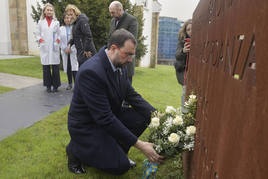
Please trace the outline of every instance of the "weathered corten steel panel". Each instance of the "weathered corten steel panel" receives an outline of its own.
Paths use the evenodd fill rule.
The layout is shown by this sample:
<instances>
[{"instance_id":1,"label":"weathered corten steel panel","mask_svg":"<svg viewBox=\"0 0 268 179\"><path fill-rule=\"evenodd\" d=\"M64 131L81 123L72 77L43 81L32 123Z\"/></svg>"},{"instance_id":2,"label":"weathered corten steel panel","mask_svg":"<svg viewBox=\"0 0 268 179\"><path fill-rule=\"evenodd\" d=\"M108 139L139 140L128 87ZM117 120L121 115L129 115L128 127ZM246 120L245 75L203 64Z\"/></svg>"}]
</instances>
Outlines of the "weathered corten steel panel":
<instances>
[{"instance_id":1,"label":"weathered corten steel panel","mask_svg":"<svg viewBox=\"0 0 268 179\"><path fill-rule=\"evenodd\" d=\"M195 91L198 96L198 107L196 115L196 124L197 128L196 143L191 164L190 178L205 179L216 178L227 179L263 179L268 178L268 64L268 0L200 0L193 16L193 25L189 69L187 76L187 92Z\"/></svg>"}]
</instances>

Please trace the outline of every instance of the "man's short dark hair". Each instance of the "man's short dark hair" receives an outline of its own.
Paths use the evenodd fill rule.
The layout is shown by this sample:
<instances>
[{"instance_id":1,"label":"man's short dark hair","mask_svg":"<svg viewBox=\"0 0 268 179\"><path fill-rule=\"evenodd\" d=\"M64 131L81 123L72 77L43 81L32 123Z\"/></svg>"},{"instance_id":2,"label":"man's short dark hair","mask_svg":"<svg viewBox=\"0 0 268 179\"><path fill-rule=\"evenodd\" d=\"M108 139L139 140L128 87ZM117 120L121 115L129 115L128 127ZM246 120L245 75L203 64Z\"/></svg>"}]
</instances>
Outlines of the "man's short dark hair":
<instances>
[{"instance_id":1,"label":"man's short dark hair","mask_svg":"<svg viewBox=\"0 0 268 179\"><path fill-rule=\"evenodd\" d=\"M110 49L111 45L115 45L120 48L124 46L124 44L127 40L131 40L135 45L137 44L136 40L133 34L128 31L124 29L119 29L115 31L114 31L110 37L109 41L108 42L108 49Z\"/></svg>"}]
</instances>

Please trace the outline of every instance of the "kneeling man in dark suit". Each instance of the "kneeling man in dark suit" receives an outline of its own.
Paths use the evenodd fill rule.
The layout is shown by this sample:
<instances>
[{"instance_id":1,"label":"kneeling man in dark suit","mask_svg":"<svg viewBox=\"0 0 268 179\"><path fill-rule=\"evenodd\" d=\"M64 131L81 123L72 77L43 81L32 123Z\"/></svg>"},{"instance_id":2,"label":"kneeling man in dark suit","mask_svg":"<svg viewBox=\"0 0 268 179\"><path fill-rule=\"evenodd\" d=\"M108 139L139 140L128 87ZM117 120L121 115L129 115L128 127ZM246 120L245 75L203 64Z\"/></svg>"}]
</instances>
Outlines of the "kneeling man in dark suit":
<instances>
[{"instance_id":1,"label":"kneeling man in dark suit","mask_svg":"<svg viewBox=\"0 0 268 179\"><path fill-rule=\"evenodd\" d=\"M108 47L104 47L94 56L83 64L77 73L74 93L68 115L68 129L70 134L71 140L66 149L68 157L68 166L69 170L77 174L85 172L81 164L91 166L112 174L119 175L124 173L136 163L128 159L127 154L131 146L138 148L151 162L162 163L163 157L157 154L153 148L152 143L142 141L138 139L150 122L150 115L155 109L136 92L131 85L128 79L126 68L121 68L132 61L132 57L135 53L136 45L135 37L129 32L123 29L115 31L111 36L108 43ZM128 101L133 108L126 108L122 107L122 100Z\"/></svg>"}]
</instances>

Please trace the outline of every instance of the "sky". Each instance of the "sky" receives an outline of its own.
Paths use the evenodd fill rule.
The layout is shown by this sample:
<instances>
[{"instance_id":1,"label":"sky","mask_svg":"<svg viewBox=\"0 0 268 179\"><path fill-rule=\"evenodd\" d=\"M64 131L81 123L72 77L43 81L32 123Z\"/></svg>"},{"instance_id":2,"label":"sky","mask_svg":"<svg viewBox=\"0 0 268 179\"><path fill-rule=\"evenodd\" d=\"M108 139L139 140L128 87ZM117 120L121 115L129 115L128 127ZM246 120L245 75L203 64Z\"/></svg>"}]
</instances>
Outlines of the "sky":
<instances>
[{"instance_id":1,"label":"sky","mask_svg":"<svg viewBox=\"0 0 268 179\"><path fill-rule=\"evenodd\" d=\"M180 20L185 21L193 17L192 16L192 15L196 7L199 2L199 0L158 0L158 2L162 5L161 9L160 16L174 17Z\"/></svg>"}]
</instances>

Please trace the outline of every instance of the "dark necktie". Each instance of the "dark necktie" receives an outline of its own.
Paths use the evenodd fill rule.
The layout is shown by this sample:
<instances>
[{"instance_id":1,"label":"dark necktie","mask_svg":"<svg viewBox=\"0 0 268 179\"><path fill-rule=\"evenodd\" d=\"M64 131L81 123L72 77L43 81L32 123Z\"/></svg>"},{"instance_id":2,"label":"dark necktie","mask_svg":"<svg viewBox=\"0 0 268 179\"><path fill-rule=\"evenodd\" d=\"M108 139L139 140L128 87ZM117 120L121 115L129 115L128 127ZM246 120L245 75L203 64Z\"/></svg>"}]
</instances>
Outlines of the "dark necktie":
<instances>
[{"instance_id":1,"label":"dark necktie","mask_svg":"<svg viewBox=\"0 0 268 179\"><path fill-rule=\"evenodd\" d=\"M116 80L118 85L120 85L120 78L121 74L120 70L116 70Z\"/></svg>"}]
</instances>

